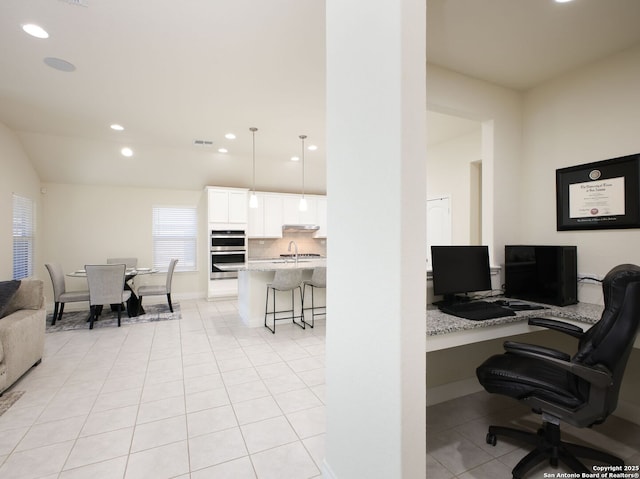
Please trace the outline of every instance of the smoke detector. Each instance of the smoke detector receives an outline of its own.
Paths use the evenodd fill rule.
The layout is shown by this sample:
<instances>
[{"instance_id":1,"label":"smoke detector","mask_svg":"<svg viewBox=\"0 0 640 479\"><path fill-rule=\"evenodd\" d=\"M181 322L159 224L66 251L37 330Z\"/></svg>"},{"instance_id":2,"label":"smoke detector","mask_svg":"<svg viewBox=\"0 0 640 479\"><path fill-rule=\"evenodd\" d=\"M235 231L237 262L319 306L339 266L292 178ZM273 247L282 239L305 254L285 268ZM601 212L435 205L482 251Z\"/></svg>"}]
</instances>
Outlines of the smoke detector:
<instances>
[{"instance_id":1,"label":"smoke detector","mask_svg":"<svg viewBox=\"0 0 640 479\"><path fill-rule=\"evenodd\" d=\"M86 0L59 0L66 3L77 6L88 7L88 1Z\"/></svg>"},{"instance_id":2,"label":"smoke detector","mask_svg":"<svg viewBox=\"0 0 640 479\"><path fill-rule=\"evenodd\" d=\"M213 141L211 140L198 139L194 139L193 142L194 146L211 147L213 146Z\"/></svg>"}]
</instances>

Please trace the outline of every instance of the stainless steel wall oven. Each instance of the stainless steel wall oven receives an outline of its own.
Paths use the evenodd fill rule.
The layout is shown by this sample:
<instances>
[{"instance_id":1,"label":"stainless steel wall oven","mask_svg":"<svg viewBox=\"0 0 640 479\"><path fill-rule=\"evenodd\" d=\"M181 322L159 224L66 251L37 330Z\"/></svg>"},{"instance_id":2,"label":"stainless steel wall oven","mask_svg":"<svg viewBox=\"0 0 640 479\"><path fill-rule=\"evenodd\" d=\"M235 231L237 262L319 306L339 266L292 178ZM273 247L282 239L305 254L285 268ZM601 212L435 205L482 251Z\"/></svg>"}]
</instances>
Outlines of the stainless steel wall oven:
<instances>
[{"instance_id":1,"label":"stainless steel wall oven","mask_svg":"<svg viewBox=\"0 0 640 479\"><path fill-rule=\"evenodd\" d=\"M246 265L247 257L247 239L245 230L229 230L212 230L210 237L211 270L210 275L211 280L218 279L237 278L238 274L237 269Z\"/></svg>"}]
</instances>

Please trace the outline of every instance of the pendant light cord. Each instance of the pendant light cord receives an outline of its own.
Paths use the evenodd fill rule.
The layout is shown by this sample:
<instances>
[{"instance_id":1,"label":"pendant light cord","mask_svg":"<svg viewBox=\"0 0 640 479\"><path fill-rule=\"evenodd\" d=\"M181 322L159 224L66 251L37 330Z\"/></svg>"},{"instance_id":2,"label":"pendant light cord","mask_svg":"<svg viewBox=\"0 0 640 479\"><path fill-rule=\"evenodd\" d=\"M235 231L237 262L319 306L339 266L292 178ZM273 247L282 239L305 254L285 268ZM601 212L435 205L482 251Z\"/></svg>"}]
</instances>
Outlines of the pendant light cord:
<instances>
[{"instance_id":1,"label":"pendant light cord","mask_svg":"<svg viewBox=\"0 0 640 479\"><path fill-rule=\"evenodd\" d=\"M305 194L305 170L304 149L304 140L308 137L305 135L300 135L299 137L302 141L301 159L302 161L302 198L304 198Z\"/></svg>"},{"instance_id":2,"label":"pendant light cord","mask_svg":"<svg viewBox=\"0 0 640 479\"><path fill-rule=\"evenodd\" d=\"M255 127L251 127L250 130L252 133L252 141L253 149L252 153L253 163L253 183L252 181L253 186L252 190L254 195L255 195L255 147L255 132L259 130Z\"/></svg>"}]
</instances>

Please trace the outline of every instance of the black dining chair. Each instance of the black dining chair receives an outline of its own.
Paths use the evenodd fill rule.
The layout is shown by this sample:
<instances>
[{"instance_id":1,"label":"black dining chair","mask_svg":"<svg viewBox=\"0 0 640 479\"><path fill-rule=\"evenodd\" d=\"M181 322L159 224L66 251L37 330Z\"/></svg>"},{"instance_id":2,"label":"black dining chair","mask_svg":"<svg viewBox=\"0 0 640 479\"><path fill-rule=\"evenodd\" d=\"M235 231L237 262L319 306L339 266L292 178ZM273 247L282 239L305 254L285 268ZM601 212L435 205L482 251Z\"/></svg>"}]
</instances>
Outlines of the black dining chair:
<instances>
[{"instance_id":1,"label":"black dining chair","mask_svg":"<svg viewBox=\"0 0 640 479\"><path fill-rule=\"evenodd\" d=\"M541 318L530 319L529 324L546 328L566 334L579 340L574 355L546 347L508 341L504 343L505 353L489 357L476 371L479 382L488 392L509 396L530 406L533 412L542 415L542 426L536 433L502 426L489 426L486 442L495 446L498 436L507 436L535 446L512 470L513 479L520 479L536 465L546 460L555 468L560 460L578 474L594 472L577 459L583 458L606 464L622 466L624 461L610 453L585 446L561 441L560 423L564 422L579 428L591 427L603 423L616 408L623 376L640 324L640 266L624 264L612 269L603 279L604 310L600 320L585 333L581 328L565 322Z\"/></svg>"}]
</instances>

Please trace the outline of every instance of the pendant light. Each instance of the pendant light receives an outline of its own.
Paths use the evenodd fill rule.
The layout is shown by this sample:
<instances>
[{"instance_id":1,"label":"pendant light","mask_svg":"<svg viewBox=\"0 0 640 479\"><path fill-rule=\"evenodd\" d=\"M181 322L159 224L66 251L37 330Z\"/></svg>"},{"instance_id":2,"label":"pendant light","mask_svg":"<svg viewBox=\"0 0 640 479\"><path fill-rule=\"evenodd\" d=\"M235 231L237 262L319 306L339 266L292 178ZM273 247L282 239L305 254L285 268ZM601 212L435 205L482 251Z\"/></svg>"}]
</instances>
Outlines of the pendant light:
<instances>
[{"instance_id":1,"label":"pendant light","mask_svg":"<svg viewBox=\"0 0 640 479\"><path fill-rule=\"evenodd\" d=\"M258 200L255 191L255 133L258 129L254 127L251 127L250 130L252 133L252 137L253 151L252 155L253 161L253 181L252 192L250 196L249 203L250 208L258 208Z\"/></svg>"},{"instance_id":2,"label":"pendant light","mask_svg":"<svg viewBox=\"0 0 640 479\"><path fill-rule=\"evenodd\" d=\"M299 137L302 143L301 155L302 169L302 195L299 204L299 211L307 211L307 202L305 198L305 176L304 165L305 167L304 158L304 140L308 137L305 135L300 135Z\"/></svg>"}]
</instances>

